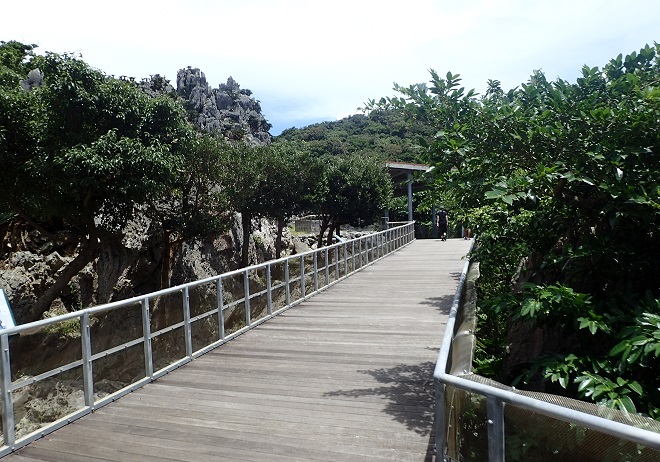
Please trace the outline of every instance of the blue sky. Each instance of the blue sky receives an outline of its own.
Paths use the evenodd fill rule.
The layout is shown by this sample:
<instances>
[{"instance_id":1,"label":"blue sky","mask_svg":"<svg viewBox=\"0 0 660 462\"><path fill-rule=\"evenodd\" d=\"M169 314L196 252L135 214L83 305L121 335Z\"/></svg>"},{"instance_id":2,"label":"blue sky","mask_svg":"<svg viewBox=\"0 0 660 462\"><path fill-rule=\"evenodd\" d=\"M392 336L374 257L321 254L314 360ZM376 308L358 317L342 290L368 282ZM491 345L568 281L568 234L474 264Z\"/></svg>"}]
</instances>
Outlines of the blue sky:
<instances>
[{"instance_id":1,"label":"blue sky","mask_svg":"<svg viewBox=\"0 0 660 462\"><path fill-rule=\"evenodd\" d=\"M393 82L406 86L429 80L428 69L461 74L465 86L484 92L487 79L499 79L506 90L526 81L535 69L541 69L548 78L575 81L583 64L600 67L619 54L627 54L660 39L660 0L422 0L334 0L330 2L294 0L201 0L148 2L117 0L111 2L34 0L28 3L14 2L1 6L0 41L16 40L39 45L38 51L69 52L80 53L86 62L110 75L142 78L159 73L175 83L177 70L190 66L203 70L210 85L216 87L231 75L243 88L251 89L275 135L292 126L300 127L324 120L335 120L353 113L369 99L394 95Z\"/></svg>"}]
</instances>

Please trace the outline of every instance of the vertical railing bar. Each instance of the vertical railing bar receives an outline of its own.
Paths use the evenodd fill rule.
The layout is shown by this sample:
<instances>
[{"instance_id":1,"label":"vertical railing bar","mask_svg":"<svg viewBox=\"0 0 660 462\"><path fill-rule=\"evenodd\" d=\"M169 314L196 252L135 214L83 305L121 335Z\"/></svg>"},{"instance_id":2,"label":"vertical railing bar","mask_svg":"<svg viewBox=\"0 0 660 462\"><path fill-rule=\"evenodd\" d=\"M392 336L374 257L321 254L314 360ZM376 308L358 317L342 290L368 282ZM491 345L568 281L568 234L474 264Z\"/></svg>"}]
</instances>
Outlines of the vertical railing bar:
<instances>
[{"instance_id":1,"label":"vertical railing bar","mask_svg":"<svg viewBox=\"0 0 660 462\"><path fill-rule=\"evenodd\" d=\"M216 282L217 303L218 315L218 324L219 322L218 331L220 340L225 340L225 333L224 310L224 301L222 283L222 278L218 278Z\"/></svg>"},{"instance_id":2,"label":"vertical railing bar","mask_svg":"<svg viewBox=\"0 0 660 462\"><path fill-rule=\"evenodd\" d=\"M185 285L182 291L184 323L185 349L187 358L192 358L192 332L190 318L191 318L190 311L190 306L189 287Z\"/></svg>"},{"instance_id":3,"label":"vertical railing bar","mask_svg":"<svg viewBox=\"0 0 660 462\"><path fill-rule=\"evenodd\" d=\"M250 298L249 277L249 273L247 269L244 272L244 292L245 298L244 296L245 318L245 323L248 328L251 324L251 311Z\"/></svg>"},{"instance_id":4,"label":"vertical railing bar","mask_svg":"<svg viewBox=\"0 0 660 462\"><path fill-rule=\"evenodd\" d=\"M391 253L393 250L393 237L392 239L393 232L390 228L388 231L388 245L387 243L388 249L388 253Z\"/></svg>"},{"instance_id":5,"label":"vertical railing bar","mask_svg":"<svg viewBox=\"0 0 660 462\"><path fill-rule=\"evenodd\" d=\"M11 373L9 342L7 334L0 334L0 369L2 390L0 392L3 411L2 414L4 446L12 446L15 442L15 432L14 411Z\"/></svg>"},{"instance_id":6,"label":"vertical railing bar","mask_svg":"<svg viewBox=\"0 0 660 462\"><path fill-rule=\"evenodd\" d=\"M324 249L324 253L325 261L324 260L325 268L325 284L324 284L326 287L330 285L329 264L329 255L328 248L327 245Z\"/></svg>"},{"instance_id":7,"label":"vertical railing bar","mask_svg":"<svg viewBox=\"0 0 660 462\"><path fill-rule=\"evenodd\" d=\"M353 274L356 270L356 265L355 246L355 240L353 240L351 241L352 245L352 251L351 255L352 263L352 272Z\"/></svg>"},{"instance_id":8,"label":"vertical railing bar","mask_svg":"<svg viewBox=\"0 0 660 462\"><path fill-rule=\"evenodd\" d=\"M440 461L448 460L445 457L447 449L446 416L446 385L435 378L435 394L436 398L435 411L435 437L436 459Z\"/></svg>"},{"instance_id":9,"label":"vertical railing bar","mask_svg":"<svg viewBox=\"0 0 660 462\"><path fill-rule=\"evenodd\" d=\"M494 397L489 396L487 399L488 447L488 462L505 462L504 407L504 403L500 400Z\"/></svg>"},{"instance_id":10,"label":"vertical railing bar","mask_svg":"<svg viewBox=\"0 0 660 462\"><path fill-rule=\"evenodd\" d=\"M344 260L343 259L344 265L344 276L347 277L348 275L348 259L347 248L347 244L345 241L342 246L343 250L343 254Z\"/></svg>"},{"instance_id":11,"label":"vertical railing bar","mask_svg":"<svg viewBox=\"0 0 660 462\"><path fill-rule=\"evenodd\" d=\"M289 258L284 261L285 265L285 306L288 307L290 306L290 297L291 293L290 288L290 284L289 263Z\"/></svg>"},{"instance_id":12,"label":"vertical railing bar","mask_svg":"<svg viewBox=\"0 0 660 462\"><path fill-rule=\"evenodd\" d=\"M319 291L318 274L318 251L315 251L313 254L314 259L313 257L314 277L314 287L315 291Z\"/></svg>"},{"instance_id":13,"label":"vertical railing bar","mask_svg":"<svg viewBox=\"0 0 660 462\"><path fill-rule=\"evenodd\" d=\"M305 275L305 269L304 256L300 255L300 274L301 294L301 298L304 299L306 298Z\"/></svg>"},{"instance_id":14,"label":"vertical railing bar","mask_svg":"<svg viewBox=\"0 0 660 462\"><path fill-rule=\"evenodd\" d=\"M271 264L266 265L266 280L267 302L267 312L269 316L272 315L272 303L273 299L272 294L272 289L271 268Z\"/></svg>"},{"instance_id":15,"label":"vertical railing bar","mask_svg":"<svg viewBox=\"0 0 660 462\"><path fill-rule=\"evenodd\" d=\"M363 266L362 247L362 238L359 238L358 243L358 250L359 260L358 258L360 268L364 267Z\"/></svg>"},{"instance_id":16,"label":"vertical railing bar","mask_svg":"<svg viewBox=\"0 0 660 462\"><path fill-rule=\"evenodd\" d=\"M83 380L84 400L85 406L93 407L94 401L94 389L92 363L91 355L92 356L90 323L89 312L85 311L82 315L80 321L80 326L82 345L82 358Z\"/></svg>"},{"instance_id":17,"label":"vertical railing bar","mask_svg":"<svg viewBox=\"0 0 660 462\"><path fill-rule=\"evenodd\" d=\"M365 244L365 266L369 265L369 249L370 251L369 242L369 238L367 237L364 238Z\"/></svg>"},{"instance_id":18,"label":"vertical railing bar","mask_svg":"<svg viewBox=\"0 0 660 462\"><path fill-rule=\"evenodd\" d=\"M151 338L150 313L149 312L149 298L144 298L141 303L142 309L143 332L144 340L144 350L145 372L145 376L153 380L154 375L153 370L153 354Z\"/></svg>"},{"instance_id":19,"label":"vertical railing bar","mask_svg":"<svg viewBox=\"0 0 660 462\"><path fill-rule=\"evenodd\" d=\"M336 245L334 249L335 251L335 281L337 281L340 279L339 268L339 260L340 258L339 245Z\"/></svg>"}]
</instances>

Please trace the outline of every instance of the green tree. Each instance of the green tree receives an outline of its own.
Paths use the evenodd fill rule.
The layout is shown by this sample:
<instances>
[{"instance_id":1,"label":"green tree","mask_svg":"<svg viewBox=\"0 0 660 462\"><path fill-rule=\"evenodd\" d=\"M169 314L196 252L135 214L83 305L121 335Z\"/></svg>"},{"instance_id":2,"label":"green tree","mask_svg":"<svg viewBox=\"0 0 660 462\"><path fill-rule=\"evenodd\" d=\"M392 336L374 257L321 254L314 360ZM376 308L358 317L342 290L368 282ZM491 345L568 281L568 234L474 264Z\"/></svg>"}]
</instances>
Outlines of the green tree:
<instances>
[{"instance_id":1,"label":"green tree","mask_svg":"<svg viewBox=\"0 0 660 462\"><path fill-rule=\"evenodd\" d=\"M236 142L231 145L227 158L228 162L226 166L227 172L221 185L229 200L229 205L231 210L240 214L242 227L242 243L241 258L243 266L249 266L249 246L253 228L252 220L258 217L264 216L266 198L261 193L259 189L267 175L267 169L268 147L262 146L253 146L243 142Z\"/></svg>"},{"instance_id":2,"label":"green tree","mask_svg":"<svg viewBox=\"0 0 660 462\"><path fill-rule=\"evenodd\" d=\"M43 83L39 86L20 85L15 78L6 80L1 89L2 119L2 148L0 162L15 175L9 177L3 176L2 206L24 217L38 229L53 238L40 224L59 219L70 229L79 246L77 257L59 274L56 281L33 306L28 321L39 318L75 274L96 257L100 245L111 235L118 232L138 207L159 199L172 183L182 162L178 145L189 131L182 108L170 98L149 98L133 84L106 76L74 56L48 53L44 57L31 55L29 48L24 48L23 69L39 69L43 74ZM6 55L7 44L2 44L2 54ZM2 75L8 75L7 68L3 67ZM17 45L10 45L13 54Z\"/></svg>"},{"instance_id":3,"label":"green tree","mask_svg":"<svg viewBox=\"0 0 660 462\"><path fill-rule=\"evenodd\" d=\"M392 197L392 182L384 164L381 160L358 155L350 156L326 157L322 180L319 184L315 197L316 208L321 218L321 224L318 241L321 247L325 232L328 231L326 244L331 245L334 234L339 234L341 226L347 224L358 227L372 224L384 213Z\"/></svg>"},{"instance_id":4,"label":"green tree","mask_svg":"<svg viewBox=\"0 0 660 462\"><path fill-rule=\"evenodd\" d=\"M226 231L230 225L229 200L226 190L222 189L222 184L227 182L227 175L231 175L230 152L232 148L226 141L205 133L195 133L183 138L180 144L181 166L175 179L163 198L153 203L148 213L162 224L164 249L161 267L161 288L169 287L173 261L182 244L189 239L213 235Z\"/></svg>"},{"instance_id":5,"label":"green tree","mask_svg":"<svg viewBox=\"0 0 660 462\"><path fill-rule=\"evenodd\" d=\"M322 165L318 159L311 157L307 149L301 144L281 141L267 148L268 154L264 160L266 164L264 180L258 185L258 194L264 199L263 206L264 215L275 220L277 224L276 251L276 259L281 256L282 239L283 229L293 216L312 210L313 206L313 196L317 189L322 176Z\"/></svg>"}]
</instances>

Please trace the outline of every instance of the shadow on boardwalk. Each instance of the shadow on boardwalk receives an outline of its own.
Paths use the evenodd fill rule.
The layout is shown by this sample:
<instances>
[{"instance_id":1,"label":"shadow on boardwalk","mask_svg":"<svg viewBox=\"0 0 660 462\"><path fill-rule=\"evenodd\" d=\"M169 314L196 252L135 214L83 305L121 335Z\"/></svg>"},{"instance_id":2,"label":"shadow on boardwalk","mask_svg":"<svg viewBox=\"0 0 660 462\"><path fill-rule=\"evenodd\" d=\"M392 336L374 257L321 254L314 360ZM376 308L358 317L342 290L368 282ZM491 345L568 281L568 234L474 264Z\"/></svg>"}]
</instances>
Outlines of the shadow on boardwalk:
<instances>
[{"instance_id":1,"label":"shadow on boardwalk","mask_svg":"<svg viewBox=\"0 0 660 462\"><path fill-rule=\"evenodd\" d=\"M350 390L342 390L324 393L329 397L382 397L387 403L383 410L387 414L391 415L394 420L403 424L408 430L429 438L425 462L434 461L434 436L432 431L434 422L434 390L433 373L435 365L433 362L425 362L415 365L403 364L393 367L361 371L376 380L382 386Z\"/></svg>"}]
</instances>

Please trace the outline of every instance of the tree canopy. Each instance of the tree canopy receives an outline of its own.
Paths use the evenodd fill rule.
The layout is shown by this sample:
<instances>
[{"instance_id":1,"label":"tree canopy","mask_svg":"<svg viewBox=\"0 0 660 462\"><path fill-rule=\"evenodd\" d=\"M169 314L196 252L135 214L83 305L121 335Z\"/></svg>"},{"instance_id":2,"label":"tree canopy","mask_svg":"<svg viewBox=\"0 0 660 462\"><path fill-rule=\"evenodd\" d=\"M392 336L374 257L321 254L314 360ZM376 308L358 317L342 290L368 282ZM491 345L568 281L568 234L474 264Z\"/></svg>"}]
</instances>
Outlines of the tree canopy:
<instances>
[{"instance_id":1,"label":"tree canopy","mask_svg":"<svg viewBox=\"0 0 660 462\"><path fill-rule=\"evenodd\" d=\"M384 164L381 159L355 154L351 156L328 156L323 159L325 167L318 187L316 191L314 203L322 222L319 237L320 247L324 233L328 229L327 244L331 245L333 235L338 234L342 225L350 225L359 227L376 222L382 215L387 208L392 196L392 182Z\"/></svg>"},{"instance_id":2,"label":"tree canopy","mask_svg":"<svg viewBox=\"0 0 660 462\"><path fill-rule=\"evenodd\" d=\"M36 317L46 310L72 277L96 257L99 246L108 234L119 230L133 214L136 207L162 197L175 180L177 169L182 165L177 146L189 133L189 127L180 106L169 98L149 98L133 84L109 77L74 56L48 53L44 56L33 55L32 48L10 43L0 47L0 55L14 58L18 50L24 53L17 68L17 59L2 59L8 63L1 74L8 76L0 89L0 103L3 115L0 121L0 160L11 174L0 177L0 186L3 190L3 208L18 214L32 224L61 220L74 231L80 244L78 256L60 275L33 308ZM39 78L31 85L16 78L27 68Z\"/></svg>"}]
</instances>

